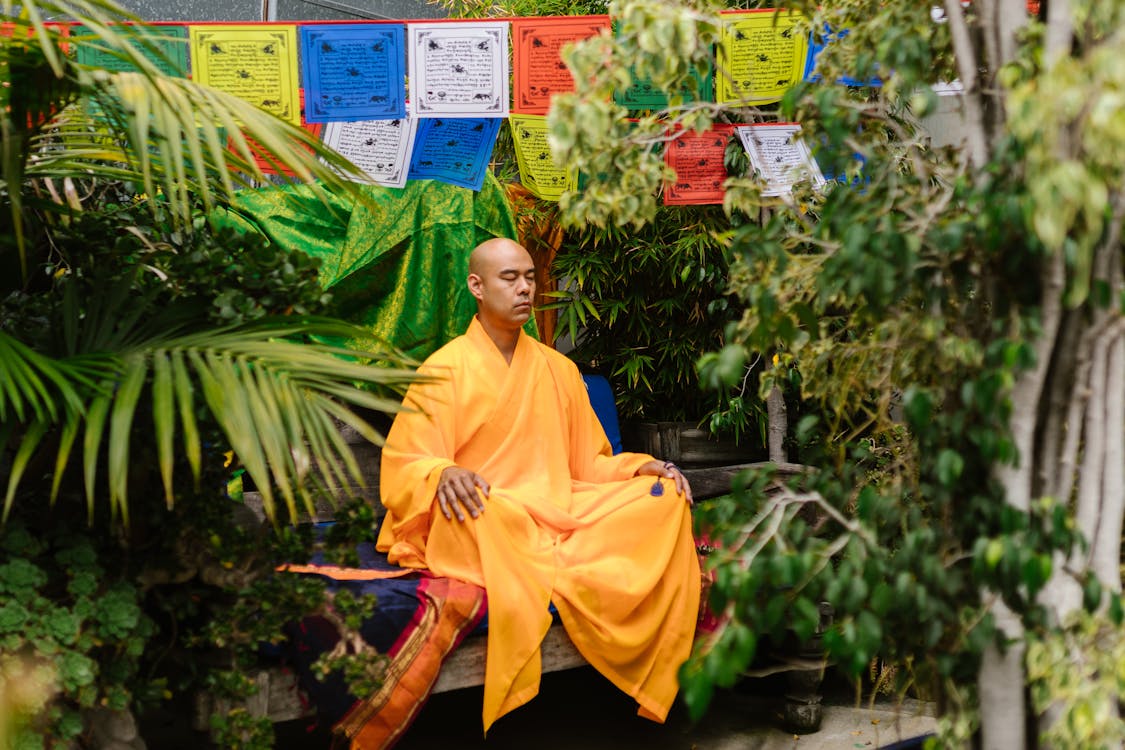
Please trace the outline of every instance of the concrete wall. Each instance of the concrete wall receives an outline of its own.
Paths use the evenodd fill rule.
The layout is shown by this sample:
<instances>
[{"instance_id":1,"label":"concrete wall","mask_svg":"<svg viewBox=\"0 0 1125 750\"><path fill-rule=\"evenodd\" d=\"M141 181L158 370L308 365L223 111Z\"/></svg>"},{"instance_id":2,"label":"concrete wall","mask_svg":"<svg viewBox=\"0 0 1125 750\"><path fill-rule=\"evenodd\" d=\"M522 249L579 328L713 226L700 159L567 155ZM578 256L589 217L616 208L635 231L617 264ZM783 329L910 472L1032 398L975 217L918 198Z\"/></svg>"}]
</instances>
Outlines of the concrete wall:
<instances>
[{"instance_id":1,"label":"concrete wall","mask_svg":"<svg viewBox=\"0 0 1125 750\"><path fill-rule=\"evenodd\" d=\"M938 147L948 145L960 145L963 140L964 126L962 96L954 94L938 96L938 106L935 112L922 119L922 123L931 136L933 146Z\"/></svg>"},{"instance_id":2,"label":"concrete wall","mask_svg":"<svg viewBox=\"0 0 1125 750\"><path fill-rule=\"evenodd\" d=\"M440 6L420 0L190 0L182 3L165 0L117 0L123 7L148 21L224 21L235 22L268 20L291 21L364 20L403 20L442 17L446 15Z\"/></svg>"}]
</instances>

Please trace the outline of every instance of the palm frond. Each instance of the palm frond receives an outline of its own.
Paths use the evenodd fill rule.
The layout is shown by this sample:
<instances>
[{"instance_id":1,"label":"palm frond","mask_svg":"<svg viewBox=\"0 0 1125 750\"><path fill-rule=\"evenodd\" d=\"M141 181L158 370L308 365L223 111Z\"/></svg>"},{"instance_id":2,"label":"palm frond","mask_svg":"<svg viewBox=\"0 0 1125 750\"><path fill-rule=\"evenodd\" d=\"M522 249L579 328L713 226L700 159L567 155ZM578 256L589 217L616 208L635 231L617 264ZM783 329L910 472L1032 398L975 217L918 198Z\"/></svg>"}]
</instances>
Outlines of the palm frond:
<instances>
[{"instance_id":1,"label":"palm frond","mask_svg":"<svg viewBox=\"0 0 1125 750\"><path fill-rule=\"evenodd\" d=\"M26 420L52 421L58 418L58 410L60 402L70 409L81 410L81 400L75 384L89 384L89 375L92 369L90 359L83 358L75 362L62 362L45 357L4 331L0 329L0 422Z\"/></svg>"},{"instance_id":2,"label":"palm frond","mask_svg":"<svg viewBox=\"0 0 1125 750\"><path fill-rule=\"evenodd\" d=\"M311 485L336 486L363 480L360 469L337 425L346 423L377 444L383 438L355 409L398 410L397 394L419 376L402 358L400 368L370 363L395 361L390 352L366 352L306 341L312 336L360 339L365 331L337 321L315 318L280 318L224 330L180 335L156 335L114 355L119 364L115 378L84 390L83 408L58 415L44 409L44 416L21 431L18 471L11 472L5 505L10 507L27 460L21 456L42 444L43 433L49 426L61 432L52 491L53 498L77 434L83 432L82 478L89 517L93 517L98 486L108 484L110 512L127 524L130 464L137 459L131 448L139 413L151 412L156 458L168 505L174 502L175 449L178 442L198 483L204 450L195 416L202 411L215 423L262 494L266 513L274 517L278 494L294 518L300 501L311 511L307 490ZM65 370L66 359L56 365Z\"/></svg>"},{"instance_id":3,"label":"palm frond","mask_svg":"<svg viewBox=\"0 0 1125 750\"><path fill-rule=\"evenodd\" d=\"M18 4L1 0L14 28L11 36L0 36L0 68L13 84L0 91L0 148L0 185L8 194L22 265L26 274L22 186L26 180L45 177L136 181L148 195L161 196L164 209L185 226L191 220L193 200L209 208L230 199L236 189L269 181L259 162L327 191L359 194L340 174L355 173L355 167L309 133L232 95L183 78L165 75L152 59L163 54L156 42L158 36L121 8L104 0L30 0ZM132 68L119 72L83 65L61 51L64 44L74 47L88 46L113 54ZM83 33L67 39L47 18L72 20L82 25ZM20 85L11 77L22 70ZM73 103L80 94L84 104Z\"/></svg>"},{"instance_id":4,"label":"palm frond","mask_svg":"<svg viewBox=\"0 0 1125 750\"><path fill-rule=\"evenodd\" d=\"M10 467L8 486L4 500L3 511L0 517L0 523L7 520L14 498L16 490L31 458L47 432L48 424L41 420L34 420L23 435Z\"/></svg>"}]
</instances>

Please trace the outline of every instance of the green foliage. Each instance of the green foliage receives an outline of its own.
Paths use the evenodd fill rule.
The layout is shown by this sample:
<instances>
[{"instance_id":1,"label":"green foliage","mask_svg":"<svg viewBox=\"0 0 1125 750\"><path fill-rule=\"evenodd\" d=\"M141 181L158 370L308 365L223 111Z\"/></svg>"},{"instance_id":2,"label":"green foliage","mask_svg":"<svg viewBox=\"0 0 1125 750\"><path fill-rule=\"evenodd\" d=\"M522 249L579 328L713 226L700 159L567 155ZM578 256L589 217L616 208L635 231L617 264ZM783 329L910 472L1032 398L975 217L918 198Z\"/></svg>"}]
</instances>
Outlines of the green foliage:
<instances>
[{"instance_id":1,"label":"green foliage","mask_svg":"<svg viewBox=\"0 0 1125 750\"><path fill-rule=\"evenodd\" d=\"M317 282L317 264L299 251L273 247L260 238L212 228L200 217L231 198L235 189L267 181L247 148L251 138L301 180L352 195L347 163L306 132L233 97L186 80L166 77L141 53L152 45L130 16L109 2L3 3L7 28L0 38L0 389L0 471L7 477L0 528L3 574L0 593L0 746L69 748L86 730L86 714L94 708L136 712L207 684L243 698L252 687L240 678L262 641L277 640L285 622L328 609L331 598L321 583L274 573L280 562L310 559L313 540L287 524L325 490L361 473L338 427L348 425L373 442L382 438L357 410L392 411L412 373L392 351L361 351L331 343L368 338L351 325L317 316L329 300ZM59 27L44 23L46 17L74 19L89 33L67 40L71 50L90 43L132 64L136 72L117 73L81 65L64 53ZM221 744L233 747L268 747L272 730L237 710L217 720ZM231 453L261 494L272 532L226 494Z\"/></svg>"},{"instance_id":2,"label":"green foliage","mask_svg":"<svg viewBox=\"0 0 1125 750\"><path fill-rule=\"evenodd\" d=\"M53 748L75 739L83 731L82 711L101 705L120 711L129 705L145 648L157 629L153 620L141 610L142 591L134 584L106 575L114 564L111 551L98 548L89 537L72 528L57 528L45 535L19 521L9 524L0 535L0 547L7 562L0 565L0 666L6 680L19 661L48 671L58 694L48 707L34 706L36 717L16 733L13 743L29 743L35 735L53 737Z\"/></svg>"},{"instance_id":3,"label":"green foliage","mask_svg":"<svg viewBox=\"0 0 1125 750\"><path fill-rule=\"evenodd\" d=\"M504 0L498 3L485 0L440 0L440 4L451 18L472 18L577 15L591 15L604 14L606 10L606 0Z\"/></svg>"},{"instance_id":4,"label":"green foliage","mask_svg":"<svg viewBox=\"0 0 1125 750\"><path fill-rule=\"evenodd\" d=\"M1059 708L1040 737L1042 743L1062 749L1073 749L1117 746L1125 739L1125 727L1113 707L1125 686L1125 644L1121 636L1121 612L1119 600L1115 600L1112 619L1084 612L1066 627L1033 638L1029 644L1026 661L1033 702L1040 713Z\"/></svg>"},{"instance_id":5,"label":"green foliage","mask_svg":"<svg viewBox=\"0 0 1125 750\"><path fill-rule=\"evenodd\" d=\"M723 327L737 317L738 310L724 294L727 261L725 240L714 227L723 219L718 209L665 207L659 212L657 221L638 231L591 227L568 235L552 266L553 275L565 281L551 306L559 311L558 336L569 335L577 344L570 356L607 375L614 387L616 404L622 417L655 420L699 420L715 409L715 396L702 391L694 363L698 353L720 345Z\"/></svg>"},{"instance_id":6,"label":"green foliage","mask_svg":"<svg viewBox=\"0 0 1125 750\"><path fill-rule=\"evenodd\" d=\"M730 232L729 290L743 311L722 342L700 360L701 376L710 386L732 387L748 361L773 360L756 383L762 398L777 384L797 387L799 456L812 470L786 486L763 475L746 477L737 492L700 509L700 528L715 541L711 604L721 623L681 670L683 693L694 714L703 712L715 687L729 685L753 658L762 639L806 638L817 631L819 602L831 602L837 616L823 635L823 647L844 671L857 677L873 657L899 665L897 690L914 687L954 708L944 737L968 739L976 722L972 690L983 650L995 639L990 600L1000 597L1046 645L1031 650L1046 676L1069 647L1087 654L1078 665L1100 673L1099 700L1115 694L1118 665L1089 655L1101 630L1055 632L1038 595L1081 542L1067 497L1037 499L1025 510L1009 506L997 475L1013 465L1034 466L1039 455L1018 455L1012 431L1012 390L1035 366L1045 309L1064 301L1077 321L1097 320L1107 308L1118 312L1123 138L1120 3L1073 3L1075 41L1049 69L1043 66L1044 29L1032 23L1019 34L1016 54L982 95L985 111L965 129L983 140L973 156L934 147L917 120L937 102L930 85L960 76L949 23L933 23L928 5L851 0L831 4L789 3L828 44L818 60L819 80L798 84L773 108L679 102L628 124L606 95L635 69L647 71L656 86L672 92L689 69L715 63L708 43L721 22L714 8L637 1L611 4L610 14L626 18L616 37L578 45L569 56L579 90L557 101L549 120L554 147L589 180L559 204L568 222L639 227L657 216L658 145L670 126L779 120L799 122L819 162L839 178L820 193L800 184L788 196L764 197L759 182L738 172L727 181L726 213L742 220ZM1099 719L1105 706L1071 689L1080 679L1037 677L1042 707L1057 699L1069 702L1059 725L1069 738L1113 739ZM1056 252L1066 260L1065 297L1043 279ZM1085 606L1095 611L1103 593L1096 577L1082 577ZM983 69L996 49L960 49L970 70ZM972 33L987 33L974 4L967 14ZM880 87L839 85L841 78L865 80L877 75ZM1031 496L1048 495L1038 474L1031 479ZM680 46L693 25L704 44ZM1072 366L1066 359L1051 363L1052 378ZM1094 251L1108 248L1101 269Z\"/></svg>"},{"instance_id":7,"label":"green foliage","mask_svg":"<svg viewBox=\"0 0 1125 750\"><path fill-rule=\"evenodd\" d=\"M371 440L380 440L374 429L340 402L385 411L396 409L396 399L386 395L410 378L409 370L367 366L372 358L394 363L392 352L365 353L312 342L312 336L342 340L361 338L358 329L338 322L304 316L274 317L283 313L317 312L328 300L316 282L316 263L298 251L278 251L259 237L225 230L214 233L201 220L190 234L168 225L144 226L147 214L111 207L105 214L90 212L73 217L52 234L52 258L30 279L35 286L12 292L4 303L5 318L0 339L26 338L33 348L21 356L45 367L38 378L14 357L0 367L27 382L30 395L50 398L55 386L65 409L51 413L36 405L15 457L4 508L8 514L26 473L46 462L31 451L58 435L54 479L48 494L53 500L62 489L73 444L82 438L82 473L87 510L92 518L99 475L106 472L109 506L127 522L132 425L145 416L152 421L158 450L152 465L159 467L166 503L172 504L177 427L190 472L198 478L200 467L200 420L215 420L256 485L262 488L268 513L273 511L275 486L293 515L307 473L306 441L323 460L317 463L330 487L360 472L336 428L336 419L352 425ZM0 416L10 407L21 420L23 393L11 389L0 393ZM302 444L300 451L286 450L288 440ZM345 362L339 355L365 358L360 362ZM105 439L105 466L100 463Z\"/></svg>"},{"instance_id":8,"label":"green foliage","mask_svg":"<svg viewBox=\"0 0 1125 750\"><path fill-rule=\"evenodd\" d=\"M237 325L266 317L288 314L323 315L331 298L316 281L319 260L300 251L272 247L263 236L239 232L227 226L214 230L199 216L188 231L173 226L164 212L139 201L125 205L109 205L70 216L51 233L52 257L24 284L13 278L5 279L7 296L3 301L3 328L12 333L27 331L31 340L48 342L38 346L55 357L72 353L78 343L63 336L75 323L64 318L67 313L82 318L104 315L96 306L98 299L122 277L131 278L128 296L143 299L146 315L174 305L212 325ZM79 308L64 311L60 299L70 297Z\"/></svg>"}]
</instances>

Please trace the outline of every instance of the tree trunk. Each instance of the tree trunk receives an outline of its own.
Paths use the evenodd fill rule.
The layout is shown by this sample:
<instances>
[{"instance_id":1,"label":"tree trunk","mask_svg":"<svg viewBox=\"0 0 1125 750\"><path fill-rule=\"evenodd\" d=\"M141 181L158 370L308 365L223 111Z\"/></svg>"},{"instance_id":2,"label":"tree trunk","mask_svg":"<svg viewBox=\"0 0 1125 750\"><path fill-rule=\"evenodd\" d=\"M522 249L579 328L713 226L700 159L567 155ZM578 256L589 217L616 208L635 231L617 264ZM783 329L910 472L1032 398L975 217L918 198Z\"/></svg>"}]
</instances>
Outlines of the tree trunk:
<instances>
[{"instance_id":1,"label":"tree trunk","mask_svg":"<svg viewBox=\"0 0 1125 750\"><path fill-rule=\"evenodd\" d=\"M788 459L784 444L788 428L787 409L783 396L779 388L775 386L770 392L767 398L768 435L768 445L769 461L776 463L786 463Z\"/></svg>"},{"instance_id":2,"label":"tree trunk","mask_svg":"<svg viewBox=\"0 0 1125 750\"><path fill-rule=\"evenodd\" d=\"M1026 648L1023 638L1023 627L1018 617L1002 601L997 600L991 609L998 628L1008 639L1007 647L1002 650L993 644L986 649L983 655L978 682L981 719L981 750L1026 750L1027 746L1024 689L1025 680L1023 659Z\"/></svg>"},{"instance_id":3,"label":"tree trunk","mask_svg":"<svg viewBox=\"0 0 1125 750\"><path fill-rule=\"evenodd\" d=\"M1009 424L1016 453L1015 464L997 466L995 474L1005 490L1006 503L1024 512L1030 510L1033 480L1035 476L1035 441L1046 376L1053 357L1062 316L1062 299L1065 282L1065 265L1062 252L1056 252L1046 260L1042 273L1041 334L1034 344L1035 362L1033 367L1018 374L1011 395L1012 410ZM1023 627L1017 616L998 598L991 609L998 627L1008 646L1002 650L995 642L986 647L978 677L983 750L1022 750L1026 748L1026 707L1024 699Z\"/></svg>"}]
</instances>

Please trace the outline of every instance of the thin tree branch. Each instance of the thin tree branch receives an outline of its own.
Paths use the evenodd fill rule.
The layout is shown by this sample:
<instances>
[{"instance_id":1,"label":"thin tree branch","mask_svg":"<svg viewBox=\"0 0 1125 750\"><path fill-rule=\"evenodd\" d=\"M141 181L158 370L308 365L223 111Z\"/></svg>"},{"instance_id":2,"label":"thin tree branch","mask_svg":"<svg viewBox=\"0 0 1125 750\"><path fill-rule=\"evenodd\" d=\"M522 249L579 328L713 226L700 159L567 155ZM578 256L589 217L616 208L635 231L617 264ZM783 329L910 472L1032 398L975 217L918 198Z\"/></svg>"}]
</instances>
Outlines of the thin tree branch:
<instances>
[{"instance_id":1,"label":"thin tree branch","mask_svg":"<svg viewBox=\"0 0 1125 750\"><path fill-rule=\"evenodd\" d=\"M995 61L993 70L997 71L1015 59L1018 47L1018 34L1027 23L1028 17L1026 0L998 0L995 5L994 16L996 23L999 56Z\"/></svg>"},{"instance_id":2,"label":"thin tree branch","mask_svg":"<svg viewBox=\"0 0 1125 750\"><path fill-rule=\"evenodd\" d=\"M1079 349L1082 339L1079 331L1083 313L1071 310L1065 313L1053 354L1046 385L1048 396L1044 402L1044 411L1036 454L1037 471L1033 481L1033 496L1049 495L1059 497L1055 494L1064 455L1062 447L1070 437L1068 416L1070 407L1078 397L1074 389L1074 380L1077 367Z\"/></svg>"},{"instance_id":3,"label":"thin tree branch","mask_svg":"<svg viewBox=\"0 0 1125 750\"><path fill-rule=\"evenodd\" d=\"M1105 447L1104 473L1101 484L1100 515L1091 555L1093 571L1104 586L1115 592L1121 592L1120 558L1122 523L1125 512L1125 343L1122 326L1118 325L1108 353L1105 379L1106 394L1104 434L1098 438Z\"/></svg>"},{"instance_id":4,"label":"thin tree branch","mask_svg":"<svg viewBox=\"0 0 1125 750\"><path fill-rule=\"evenodd\" d=\"M1061 251L1048 256L1041 274L1041 333L1034 343L1035 366L1018 374L1011 393L1012 413L1010 427L1017 454L1016 463L997 466L996 476L1004 487L1008 504L1025 511L1030 508L1037 418L1040 411L1038 407L1062 316L1062 297L1065 281L1065 262Z\"/></svg>"},{"instance_id":5,"label":"thin tree branch","mask_svg":"<svg viewBox=\"0 0 1125 750\"><path fill-rule=\"evenodd\" d=\"M984 126L984 119L978 76L979 61L971 39L962 8L959 0L944 0L944 6L951 34L960 79L964 88L962 98L965 108L965 122L966 140L971 164L977 168L983 167L989 159L988 141Z\"/></svg>"},{"instance_id":6,"label":"thin tree branch","mask_svg":"<svg viewBox=\"0 0 1125 750\"><path fill-rule=\"evenodd\" d=\"M1046 33L1044 47L1044 65L1049 68L1063 56L1069 55L1073 42L1073 26L1071 6L1070 0L1050 0L1047 6L1047 14Z\"/></svg>"},{"instance_id":7,"label":"thin tree branch","mask_svg":"<svg viewBox=\"0 0 1125 750\"><path fill-rule=\"evenodd\" d=\"M1106 446L1104 441L1105 437L1106 368L1109 344L1112 339L1108 333L1096 337L1093 343L1093 350L1088 388L1088 405L1085 413L1082 469L1079 476L1078 499L1075 515L1077 530L1092 544L1096 536L1101 500L1102 480Z\"/></svg>"},{"instance_id":8,"label":"thin tree branch","mask_svg":"<svg viewBox=\"0 0 1125 750\"><path fill-rule=\"evenodd\" d=\"M1076 467L1082 432L1083 417L1089 398L1089 394L1085 387L1090 375L1093 340L1087 336L1076 336L1079 342L1076 348L1075 362L1072 379L1059 378L1059 387L1060 397L1069 393L1069 402L1066 408L1066 418L1061 428L1065 436L1060 454L1057 457L1057 465L1053 484L1046 485L1047 492L1061 502L1068 503L1073 495ZM1044 461L1052 461L1055 457L1044 452ZM1051 409L1056 410L1055 399L1052 399ZM1079 312L1074 312L1074 318L1083 314Z\"/></svg>"}]
</instances>

